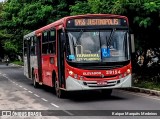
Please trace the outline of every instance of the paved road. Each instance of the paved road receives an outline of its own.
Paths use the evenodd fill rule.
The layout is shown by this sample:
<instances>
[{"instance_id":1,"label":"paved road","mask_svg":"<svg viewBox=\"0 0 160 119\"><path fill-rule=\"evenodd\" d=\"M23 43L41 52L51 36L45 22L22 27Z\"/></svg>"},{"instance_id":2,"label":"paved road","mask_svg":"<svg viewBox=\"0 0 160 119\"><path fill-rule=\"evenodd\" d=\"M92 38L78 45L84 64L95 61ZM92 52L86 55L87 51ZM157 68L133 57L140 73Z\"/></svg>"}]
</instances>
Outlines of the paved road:
<instances>
[{"instance_id":1,"label":"paved road","mask_svg":"<svg viewBox=\"0 0 160 119\"><path fill-rule=\"evenodd\" d=\"M4 89L8 95L5 95L6 98L0 99L1 102L4 102L3 104L0 103L0 109L26 109L47 110L62 110L64 115L76 115L77 113L78 112L68 111L66 110L160 110L160 98L155 96L151 96L146 94L136 93L119 90L114 90L112 96L107 98L107 97L102 96L98 91L93 91L80 93L80 92L71 93L68 98L64 99L58 99L53 92L51 88L44 86L39 89L37 89L33 88L32 82L23 75L23 68L19 67L7 66L0 64L0 91L1 93L3 88ZM101 118L108 119L123 118L121 119L135 118L126 116L122 117L104 116L82 116L78 117L74 116L57 116L57 118L66 119L78 118L80 119L84 118L91 119L89 118L97 119ZM136 118L160 119L160 117L159 117L151 116L153 117L145 116L139 117L137 116ZM16 103L8 105L4 101L7 100L7 97L8 96L10 101L14 101ZM84 113L88 114L86 115L88 115L92 114L89 111Z\"/></svg>"}]
</instances>

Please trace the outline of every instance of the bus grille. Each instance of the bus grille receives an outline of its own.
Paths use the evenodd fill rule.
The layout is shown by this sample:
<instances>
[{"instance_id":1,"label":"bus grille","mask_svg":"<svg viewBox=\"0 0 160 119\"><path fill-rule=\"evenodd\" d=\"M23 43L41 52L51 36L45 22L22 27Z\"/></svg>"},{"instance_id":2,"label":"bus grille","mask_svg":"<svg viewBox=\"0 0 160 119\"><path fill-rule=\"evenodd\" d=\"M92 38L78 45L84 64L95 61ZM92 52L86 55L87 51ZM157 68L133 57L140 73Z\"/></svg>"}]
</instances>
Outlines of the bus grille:
<instances>
[{"instance_id":1,"label":"bus grille","mask_svg":"<svg viewBox=\"0 0 160 119\"><path fill-rule=\"evenodd\" d=\"M114 86L119 83L120 83L120 80L110 80L108 81L104 81L108 84L104 85L99 85L98 86L97 81L84 81L83 84L89 87L109 87Z\"/></svg>"}]
</instances>

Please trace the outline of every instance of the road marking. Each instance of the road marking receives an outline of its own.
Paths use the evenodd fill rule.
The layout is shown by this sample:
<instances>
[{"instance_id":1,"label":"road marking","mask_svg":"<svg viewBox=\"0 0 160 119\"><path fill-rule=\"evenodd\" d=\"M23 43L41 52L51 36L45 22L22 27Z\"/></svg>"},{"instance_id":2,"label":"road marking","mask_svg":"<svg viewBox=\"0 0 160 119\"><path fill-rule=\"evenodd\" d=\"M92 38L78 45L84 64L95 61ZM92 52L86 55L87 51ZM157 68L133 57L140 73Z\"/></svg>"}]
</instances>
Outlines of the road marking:
<instances>
[{"instance_id":1,"label":"road marking","mask_svg":"<svg viewBox=\"0 0 160 119\"><path fill-rule=\"evenodd\" d=\"M7 78L7 79L16 85L22 88L23 86L20 85L10 79L5 75L7 74L3 74L3 77ZM51 105L57 108L59 108L59 106L53 103L50 103ZM63 110L64 112L70 115L75 115L65 110ZM44 101L46 102L49 101L44 98L40 98ZM37 97L41 97L39 95L35 94L33 94ZM30 93L34 93L32 91L28 91ZM24 90L28 90L29 89L23 88ZM0 74L2 74L1 72Z\"/></svg>"},{"instance_id":2,"label":"road marking","mask_svg":"<svg viewBox=\"0 0 160 119\"><path fill-rule=\"evenodd\" d=\"M41 98L42 100L47 102L49 100L47 100L43 98Z\"/></svg>"},{"instance_id":3,"label":"road marking","mask_svg":"<svg viewBox=\"0 0 160 119\"><path fill-rule=\"evenodd\" d=\"M8 78L6 79L10 79L5 75L7 74L3 74L3 77Z\"/></svg>"},{"instance_id":4,"label":"road marking","mask_svg":"<svg viewBox=\"0 0 160 119\"><path fill-rule=\"evenodd\" d=\"M34 92L28 91L29 93L33 93Z\"/></svg>"},{"instance_id":5,"label":"road marking","mask_svg":"<svg viewBox=\"0 0 160 119\"><path fill-rule=\"evenodd\" d=\"M23 88L24 90L28 90L29 89Z\"/></svg>"},{"instance_id":6,"label":"road marking","mask_svg":"<svg viewBox=\"0 0 160 119\"><path fill-rule=\"evenodd\" d=\"M59 108L59 106L53 103L51 103L51 105L56 107Z\"/></svg>"},{"instance_id":7,"label":"road marking","mask_svg":"<svg viewBox=\"0 0 160 119\"><path fill-rule=\"evenodd\" d=\"M35 94L33 94L37 97L41 97L39 95Z\"/></svg>"},{"instance_id":8,"label":"road marking","mask_svg":"<svg viewBox=\"0 0 160 119\"><path fill-rule=\"evenodd\" d=\"M19 85L19 87L23 88L22 87L24 86Z\"/></svg>"},{"instance_id":9,"label":"road marking","mask_svg":"<svg viewBox=\"0 0 160 119\"><path fill-rule=\"evenodd\" d=\"M75 115L66 110L63 110L63 111L71 116Z\"/></svg>"}]
</instances>

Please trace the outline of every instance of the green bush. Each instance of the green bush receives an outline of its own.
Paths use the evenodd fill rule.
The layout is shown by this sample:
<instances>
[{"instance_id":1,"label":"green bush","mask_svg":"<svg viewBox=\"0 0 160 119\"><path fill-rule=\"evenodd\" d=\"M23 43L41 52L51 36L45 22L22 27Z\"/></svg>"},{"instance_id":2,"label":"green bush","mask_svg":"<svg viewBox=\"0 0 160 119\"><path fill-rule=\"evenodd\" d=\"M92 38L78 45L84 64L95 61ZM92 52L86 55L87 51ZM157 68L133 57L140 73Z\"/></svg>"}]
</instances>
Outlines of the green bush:
<instances>
[{"instance_id":1,"label":"green bush","mask_svg":"<svg viewBox=\"0 0 160 119\"><path fill-rule=\"evenodd\" d=\"M134 83L134 86L142 88L152 89L155 90L159 90L160 92L160 83L153 82L149 81L139 81L136 83Z\"/></svg>"},{"instance_id":2,"label":"green bush","mask_svg":"<svg viewBox=\"0 0 160 119\"><path fill-rule=\"evenodd\" d=\"M21 61L15 61L11 62L11 63L23 66L25 64Z\"/></svg>"}]
</instances>

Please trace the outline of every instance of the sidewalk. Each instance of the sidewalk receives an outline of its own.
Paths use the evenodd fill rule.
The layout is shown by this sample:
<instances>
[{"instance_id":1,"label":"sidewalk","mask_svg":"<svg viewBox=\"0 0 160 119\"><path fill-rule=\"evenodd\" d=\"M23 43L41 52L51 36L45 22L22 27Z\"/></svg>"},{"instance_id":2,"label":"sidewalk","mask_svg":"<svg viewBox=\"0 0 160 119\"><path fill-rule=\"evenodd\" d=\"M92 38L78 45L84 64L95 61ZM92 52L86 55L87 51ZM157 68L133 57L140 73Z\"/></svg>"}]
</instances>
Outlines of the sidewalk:
<instances>
[{"instance_id":1,"label":"sidewalk","mask_svg":"<svg viewBox=\"0 0 160 119\"><path fill-rule=\"evenodd\" d=\"M157 96L160 96L160 91L154 90L143 88L136 87L133 87L129 88L121 89L124 90L128 91L137 92L144 93Z\"/></svg>"}]
</instances>

